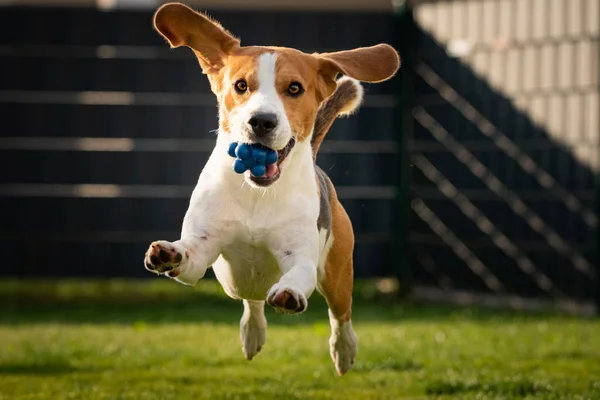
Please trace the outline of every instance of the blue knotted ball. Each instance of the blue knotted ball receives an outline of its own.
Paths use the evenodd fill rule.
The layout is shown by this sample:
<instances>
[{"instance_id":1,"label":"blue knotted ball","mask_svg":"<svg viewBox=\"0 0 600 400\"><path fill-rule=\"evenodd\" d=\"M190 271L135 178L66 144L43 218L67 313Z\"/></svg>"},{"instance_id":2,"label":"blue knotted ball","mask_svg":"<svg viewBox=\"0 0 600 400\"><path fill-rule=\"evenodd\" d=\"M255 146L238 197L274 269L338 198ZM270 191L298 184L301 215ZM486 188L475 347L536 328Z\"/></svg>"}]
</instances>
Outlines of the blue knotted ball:
<instances>
[{"instance_id":1,"label":"blue knotted ball","mask_svg":"<svg viewBox=\"0 0 600 400\"><path fill-rule=\"evenodd\" d=\"M256 149L252 149L252 159L259 165L265 165L267 160L267 149L257 148Z\"/></svg>"},{"instance_id":2,"label":"blue knotted ball","mask_svg":"<svg viewBox=\"0 0 600 400\"><path fill-rule=\"evenodd\" d=\"M236 173L241 174L245 172L248 168L247 167L242 160L238 159L236 159L233 164L233 168Z\"/></svg>"},{"instance_id":3,"label":"blue knotted ball","mask_svg":"<svg viewBox=\"0 0 600 400\"><path fill-rule=\"evenodd\" d=\"M236 150L238 145L236 142L232 142L229 146L228 151L228 155L231 157L236 158Z\"/></svg>"},{"instance_id":4,"label":"blue knotted ball","mask_svg":"<svg viewBox=\"0 0 600 400\"><path fill-rule=\"evenodd\" d=\"M236 173L241 174L248 170L250 170L253 176L263 176L267 170L267 166L276 163L278 158L278 155L276 151L259 144L251 144L232 142L229 146L227 151L228 155L235 159L233 164L233 168Z\"/></svg>"},{"instance_id":5,"label":"blue knotted ball","mask_svg":"<svg viewBox=\"0 0 600 400\"><path fill-rule=\"evenodd\" d=\"M257 165L253 167L252 166L251 171L252 175L257 177L262 176L266 173L266 167L263 165Z\"/></svg>"},{"instance_id":6,"label":"blue knotted ball","mask_svg":"<svg viewBox=\"0 0 600 400\"><path fill-rule=\"evenodd\" d=\"M244 160L251 157L251 149L250 145L243 143L239 145L238 145L236 150L235 151L237 158Z\"/></svg>"},{"instance_id":7,"label":"blue knotted ball","mask_svg":"<svg viewBox=\"0 0 600 400\"><path fill-rule=\"evenodd\" d=\"M269 165L274 164L277 162L278 156L277 152L273 150L269 149L268 153L267 151L266 164Z\"/></svg>"}]
</instances>

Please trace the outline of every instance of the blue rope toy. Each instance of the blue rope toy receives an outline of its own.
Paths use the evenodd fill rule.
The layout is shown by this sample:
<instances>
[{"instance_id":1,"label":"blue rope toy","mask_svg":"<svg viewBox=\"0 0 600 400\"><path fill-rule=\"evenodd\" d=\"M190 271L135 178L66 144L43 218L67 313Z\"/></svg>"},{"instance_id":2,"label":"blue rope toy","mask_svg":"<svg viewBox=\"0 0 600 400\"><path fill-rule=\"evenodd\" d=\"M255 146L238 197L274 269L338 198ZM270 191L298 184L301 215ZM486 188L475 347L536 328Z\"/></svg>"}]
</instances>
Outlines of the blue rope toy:
<instances>
[{"instance_id":1,"label":"blue rope toy","mask_svg":"<svg viewBox=\"0 0 600 400\"><path fill-rule=\"evenodd\" d=\"M265 175L268 166L277 162L278 156L277 152L260 144L251 144L232 142L228 149L228 155L234 158L233 168L236 173L241 174L248 170L249 170L253 176L258 177Z\"/></svg>"}]
</instances>

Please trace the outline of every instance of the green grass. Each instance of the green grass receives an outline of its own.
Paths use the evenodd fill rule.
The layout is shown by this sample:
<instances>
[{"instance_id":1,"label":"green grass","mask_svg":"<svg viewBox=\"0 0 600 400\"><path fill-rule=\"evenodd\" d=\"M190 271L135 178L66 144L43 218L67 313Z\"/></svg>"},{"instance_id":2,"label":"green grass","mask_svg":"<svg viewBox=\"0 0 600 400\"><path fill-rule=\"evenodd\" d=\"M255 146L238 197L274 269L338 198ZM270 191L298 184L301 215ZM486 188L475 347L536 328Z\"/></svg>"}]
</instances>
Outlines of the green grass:
<instances>
[{"instance_id":1,"label":"green grass","mask_svg":"<svg viewBox=\"0 0 600 400\"><path fill-rule=\"evenodd\" d=\"M195 290L159 278L143 282L0 282L0 399L298 399L600 399L600 321L550 314L526 314L401 303L375 293L370 285L359 285L353 321L360 340L359 355L354 369L344 377L337 377L328 354L329 330L325 305L317 294L310 298L308 311L300 316L286 316L267 310L269 325L267 345L251 363L243 359L238 332L241 304L225 297L214 281L203 281Z\"/></svg>"}]
</instances>

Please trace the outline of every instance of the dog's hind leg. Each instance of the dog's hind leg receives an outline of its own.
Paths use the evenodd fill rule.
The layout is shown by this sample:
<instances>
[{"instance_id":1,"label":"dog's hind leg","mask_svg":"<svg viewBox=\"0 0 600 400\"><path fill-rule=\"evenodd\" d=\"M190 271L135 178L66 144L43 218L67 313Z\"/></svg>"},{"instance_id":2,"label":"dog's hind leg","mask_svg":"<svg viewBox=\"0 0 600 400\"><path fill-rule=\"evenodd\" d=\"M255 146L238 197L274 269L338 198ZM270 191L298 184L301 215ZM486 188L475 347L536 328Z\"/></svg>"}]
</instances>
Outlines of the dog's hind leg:
<instances>
[{"instance_id":1,"label":"dog's hind leg","mask_svg":"<svg viewBox=\"0 0 600 400\"><path fill-rule=\"evenodd\" d=\"M266 319L264 313L264 301L259 301L243 300L244 312L240 322L240 336L242 344L242 349L246 359L251 360L259 352L266 341L267 325Z\"/></svg>"},{"instance_id":2,"label":"dog's hind leg","mask_svg":"<svg viewBox=\"0 0 600 400\"><path fill-rule=\"evenodd\" d=\"M352 312L353 268L352 253L353 255L354 240L351 223L345 211L334 194L332 200L332 238L333 242L327 255L325 265L319 277L319 289L326 299L329 309L329 316L332 333L330 339L330 354L339 375L343 375L351 369L354 363L358 347L358 340L352 326L351 316Z\"/></svg>"}]
</instances>

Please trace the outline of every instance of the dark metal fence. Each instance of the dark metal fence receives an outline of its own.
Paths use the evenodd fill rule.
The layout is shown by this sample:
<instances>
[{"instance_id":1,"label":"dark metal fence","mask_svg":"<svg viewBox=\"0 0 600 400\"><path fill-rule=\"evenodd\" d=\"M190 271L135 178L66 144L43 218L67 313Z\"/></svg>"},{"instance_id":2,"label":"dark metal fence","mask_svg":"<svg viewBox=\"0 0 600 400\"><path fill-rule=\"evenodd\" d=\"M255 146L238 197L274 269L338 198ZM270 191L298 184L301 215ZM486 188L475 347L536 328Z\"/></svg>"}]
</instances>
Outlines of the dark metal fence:
<instances>
[{"instance_id":1,"label":"dark metal fence","mask_svg":"<svg viewBox=\"0 0 600 400\"><path fill-rule=\"evenodd\" d=\"M474 293L487 294L519 306L524 299L544 299L560 303L571 309L589 309L598 294L598 267L597 240L598 220L596 187L600 130L598 115L600 90L599 79L600 1L473 0L469 1L422 1L413 9L419 31L411 80L415 85L409 128L405 129L409 146L411 203L408 231L409 266L415 293L425 297L449 298L461 293L463 299Z\"/></svg>"},{"instance_id":2,"label":"dark metal fence","mask_svg":"<svg viewBox=\"0 0 600 400\"><path fill-rule=\"evenodd\" d=\"M295 12L214 12L214 16L243 39L243 43L285 45L308 51L328 51L391 41L400 50L404 64L397 79L380 85L367 85L366 102L357 116L336 122L322 149L319 163L331 176L357 230L356 277L386 276L400 272L401 286L422 297L467 299L474 294L487 294L517 306L525 299L546 299L577 309L587 309L598 296L597 193L599 123L599 1L472 0L466 1L416 1L414 9L404 8L396 15L379 14ZM36 9L0 8L0 113L3 123L0 141L1 236L11 252L11 267L2 269L3 276L145 276L140 259L149 241L159 238L175 239L193 186L215 140L210 132L217 127L215 101L191 53L185 49L170 50L151 28L151 12L100 12L90 9Z\"/></svg>"},{"instance_id":3,"label":"dark metal fence","mask_svg":"<svg viewBox=\"0 0 600 400\"><path fill-rule=\"evenodd\" d=\"M2 241L10 251L10 266L0 272L4 276L146 276L141 260L149 242L158 239L176 240L194 183L212 148L217 120L215 101L191 51L184 49L171 50L151 27L152 10L102 12L92 9L0 8L0 115L2 122L0 145L0 213ZM352 219L357 235L356 262L357 276L386 276L394 272L388 258L392 248L392 239L397 157L395 148L394 91L393 82L367 86L366 102L358 115L336 122L321 150L318 163L330 174ZM380 13L345 13L228 11L211 13L246 44L286 45L310 52L353 48L391 40L394 16Z\"/></svg>"}]
</instances>

